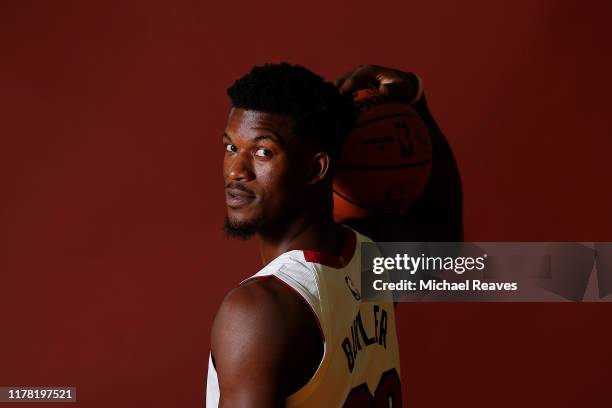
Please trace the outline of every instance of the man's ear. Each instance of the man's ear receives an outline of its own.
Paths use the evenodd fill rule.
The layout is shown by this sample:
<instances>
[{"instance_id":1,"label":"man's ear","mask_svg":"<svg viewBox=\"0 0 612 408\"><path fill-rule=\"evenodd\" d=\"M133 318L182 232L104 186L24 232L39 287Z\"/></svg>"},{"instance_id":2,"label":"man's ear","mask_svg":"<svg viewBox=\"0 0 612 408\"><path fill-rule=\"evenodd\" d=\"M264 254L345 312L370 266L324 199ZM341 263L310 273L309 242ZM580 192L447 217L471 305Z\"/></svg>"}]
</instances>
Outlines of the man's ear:
<instances>
[{"instance_id":1,"label":"man's ear","mask_svg":"<svg viewBox=\"0 0 612 408\"><path fill-rule=\"evenodd\" d=\"M314 186L322 181L327 177L330 172L331 161L328 153L324 152L317 152L313 157L311 163L311 171L309 177L308 185Z\"/></svg>"}]
</instances>

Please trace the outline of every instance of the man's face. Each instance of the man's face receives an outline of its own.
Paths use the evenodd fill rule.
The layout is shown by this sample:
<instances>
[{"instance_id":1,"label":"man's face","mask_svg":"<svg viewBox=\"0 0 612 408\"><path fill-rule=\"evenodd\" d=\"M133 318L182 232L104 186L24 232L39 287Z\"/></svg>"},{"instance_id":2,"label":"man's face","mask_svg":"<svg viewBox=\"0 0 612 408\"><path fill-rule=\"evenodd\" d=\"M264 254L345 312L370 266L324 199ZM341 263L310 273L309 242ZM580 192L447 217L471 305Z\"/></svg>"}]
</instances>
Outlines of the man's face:
<instances>
[{"instance_id":1,"label":"man's face","mask_svg":"<svg viewBox=\"0 0 612 408\"><path fill-rule=\"evenodd\" d=\"M226 231L229 235L247 238L256 232L261 227L280 220L298 205L306 187L309 149L295 134L293 121L289 117L254 111L235 108L230 112L223 138L223 143L225 148L223 165L227 208Z\"/></svg>"}]
</instances>

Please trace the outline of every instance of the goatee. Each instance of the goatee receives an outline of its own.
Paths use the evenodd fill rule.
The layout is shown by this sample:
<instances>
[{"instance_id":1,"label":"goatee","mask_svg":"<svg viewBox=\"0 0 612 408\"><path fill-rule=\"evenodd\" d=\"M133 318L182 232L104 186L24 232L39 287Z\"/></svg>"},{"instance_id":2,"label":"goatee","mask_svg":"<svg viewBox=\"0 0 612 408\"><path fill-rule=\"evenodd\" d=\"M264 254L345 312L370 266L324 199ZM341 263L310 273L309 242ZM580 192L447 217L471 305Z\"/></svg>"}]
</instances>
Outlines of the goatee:
<instances>
[{"instance_id":1,"label":"goatee","mask_svg":"<svg viewBox=\"0 0 612 408\"><path fill-rule=\"evenodd\" d=\"M226 235L232 238L236 238L246 240L250 238L257 233L258 226L258 221L248 222L236 222L229 219L230 218L226 216L223 229Z\"/></svg>"}]
</instances>

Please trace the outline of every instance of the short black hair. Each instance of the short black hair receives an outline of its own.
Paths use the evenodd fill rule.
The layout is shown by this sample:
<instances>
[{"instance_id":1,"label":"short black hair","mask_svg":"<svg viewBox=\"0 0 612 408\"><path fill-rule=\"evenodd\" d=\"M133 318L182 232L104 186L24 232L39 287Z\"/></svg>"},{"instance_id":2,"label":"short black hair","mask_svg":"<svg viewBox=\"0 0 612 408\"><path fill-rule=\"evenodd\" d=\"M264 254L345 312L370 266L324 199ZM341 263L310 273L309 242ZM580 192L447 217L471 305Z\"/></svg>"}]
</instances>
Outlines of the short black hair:
<instances>
[{"instance_id":1,"label":"short black hair","mask_svg":"<svg viewBox=\"0 0 612 408\"><path fill-rule=\"evenodd\" d=\"M338 158L344 140L356 121L357 111L350 97L341 95L332 83L325 80L304 67L283 62L276 64L268 64L253 67L251 71L236 81L227 91L233 107L289 116L293 119L295 133L306 140L313 142L315 146L330 154L334 166Z\"/></svg>"}]
</instances>

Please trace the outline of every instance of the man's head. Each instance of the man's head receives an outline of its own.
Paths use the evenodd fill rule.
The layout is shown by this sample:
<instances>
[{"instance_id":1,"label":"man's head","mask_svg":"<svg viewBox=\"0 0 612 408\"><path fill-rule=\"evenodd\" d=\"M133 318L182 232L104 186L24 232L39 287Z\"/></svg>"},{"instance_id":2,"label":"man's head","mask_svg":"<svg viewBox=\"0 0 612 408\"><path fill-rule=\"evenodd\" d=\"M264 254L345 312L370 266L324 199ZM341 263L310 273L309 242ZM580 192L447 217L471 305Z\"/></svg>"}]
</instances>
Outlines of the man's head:
<instances>
[{"instance_id":1,"label":"man's head","mask_svg":"<svg viewBox=\"0 0 612 408\"><path fill-rule=\"evenodd\" d=\"M232 105L223 139L225 149L224 164L227 209L226 230L228 234L245 238L253 234L263 227L290 221L292 216L307 211L318 203L324 203L331 216L331 194L333 169L344 140L355 120L356 114L351 99L340 95L333 85L303 67L282 63L255 67L247 74L235 82L228 90Z\"/></svg>"}]
</instances>

